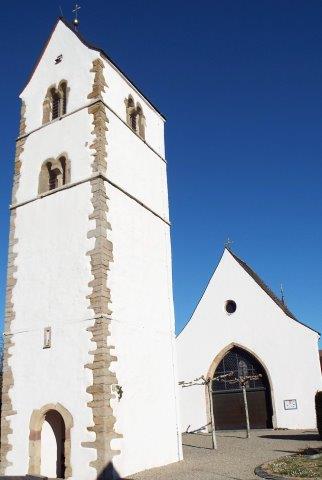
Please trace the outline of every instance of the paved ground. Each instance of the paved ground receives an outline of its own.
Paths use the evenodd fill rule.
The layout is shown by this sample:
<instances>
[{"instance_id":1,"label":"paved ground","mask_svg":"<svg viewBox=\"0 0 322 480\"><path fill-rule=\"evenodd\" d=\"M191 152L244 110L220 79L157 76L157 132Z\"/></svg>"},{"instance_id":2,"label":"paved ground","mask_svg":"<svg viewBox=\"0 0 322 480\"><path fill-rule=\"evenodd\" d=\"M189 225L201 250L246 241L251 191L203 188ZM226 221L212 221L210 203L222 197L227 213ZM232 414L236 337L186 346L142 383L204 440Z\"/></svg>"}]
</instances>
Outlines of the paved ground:
<instances>
[{"instance_id":1,"label":"paved ground","mask_svg":"<svg viewBox=\"0 0 322 480\"><path fill-rule=\"evenodd\" d=\"M150 470L131 476L132 480L217 480L221 479L240 480L260 480L253 473L255 467L269 460L290 454L308 446L322 446L315 431L294 430L288 431L261 430L251 432L251 439L245 439L243 432L217 432L218 446L218 451L210 450L211 440L209 436L197 434L184 435L184 461L163 467Z\"/></svg>"}]
</instances>

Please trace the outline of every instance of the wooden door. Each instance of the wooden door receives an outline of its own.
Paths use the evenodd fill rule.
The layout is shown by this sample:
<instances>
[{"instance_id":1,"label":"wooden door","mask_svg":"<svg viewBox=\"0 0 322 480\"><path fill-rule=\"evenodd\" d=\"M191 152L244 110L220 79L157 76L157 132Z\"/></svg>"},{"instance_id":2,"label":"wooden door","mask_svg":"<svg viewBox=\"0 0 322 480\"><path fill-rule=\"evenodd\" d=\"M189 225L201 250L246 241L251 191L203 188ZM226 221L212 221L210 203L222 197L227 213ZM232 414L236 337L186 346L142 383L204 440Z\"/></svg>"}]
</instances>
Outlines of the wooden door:
<instances>
[{"instance_id":1,"label":"wooden door","mask_svg":"<svg viewBox=\"0 0 322 480\"><path fill-rule=\"evenodd\" d=\"M218 366L215 373L212 384L215 426L217 430L236 429L246 429L246 423L245 410L242 391L238 379L243 376L258 376L258 380L252 380L247 383L246 390L249 413L250 425L251 428L271 428L272 424L272 413L269 383L265 371L259 362L251 354L240 348L235 347L227 353Z\"/></svg>"},{"instance_id":2,"label":"wooden door","mask_svg":"<svg viewBox=\"0 0 322 480\"><path fill-rule=\"evenodd\" d=\"M215 425L217 430L231 430L246 429L246 421L244 404L242 391L214 393L213 398ZM265 390L257 390L252 391L247 391L247 397L250 423L250 427L254 429L263 429L269 427L269 418L267 405L266 392Z\"/></svg>"}]
</instances>

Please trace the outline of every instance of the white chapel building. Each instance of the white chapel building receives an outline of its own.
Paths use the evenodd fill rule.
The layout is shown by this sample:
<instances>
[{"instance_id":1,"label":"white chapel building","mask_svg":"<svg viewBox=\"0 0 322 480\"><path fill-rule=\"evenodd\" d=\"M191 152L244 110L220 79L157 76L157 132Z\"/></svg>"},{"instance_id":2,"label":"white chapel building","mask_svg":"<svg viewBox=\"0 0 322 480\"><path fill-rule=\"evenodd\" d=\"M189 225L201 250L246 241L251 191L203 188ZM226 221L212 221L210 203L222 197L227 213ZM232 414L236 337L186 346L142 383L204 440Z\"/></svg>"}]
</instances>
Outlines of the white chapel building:
<instances>
[{"instance_id":1,"label":"white chapel building","mask_svg":"<svg viewBox=\"0 0 322 480\"><path fill-rule=\"evenodd\" d=\"M142 470L178 461L182 458L178 405L171 262L170 232L164 140L164 117L102 50L90 45L63 20L59 19L20 97L22 102L20 130L16 145L14 182L11 207L6 312L4 339L4 375L2 397L1 440L1 475L38 475L78 480L102 480L126 476Z\"/></svg>"},{"instance_id":2,"label":"white chapel building","mask_svg":"<svg viewBox=\"0 0 322 480\"><path fill-rule=\"evenodd\" d=\"M211 381L214 424L217 430L240 429L247 426L241 386L237 379L244 377L254 377L245 385L251 428L266 428L311 429L316 427L314 400L315 393L322 387L318 348L319 333L297 320L281 299L276 297L251 268L226 247L221 259L188 323L177 338L179 382L190 382L202 376ZM210 401L207 387L203 385L194 385L180 388L181 426L182 432L209 431L211 422Z\"/></svg>"}]
</instances>

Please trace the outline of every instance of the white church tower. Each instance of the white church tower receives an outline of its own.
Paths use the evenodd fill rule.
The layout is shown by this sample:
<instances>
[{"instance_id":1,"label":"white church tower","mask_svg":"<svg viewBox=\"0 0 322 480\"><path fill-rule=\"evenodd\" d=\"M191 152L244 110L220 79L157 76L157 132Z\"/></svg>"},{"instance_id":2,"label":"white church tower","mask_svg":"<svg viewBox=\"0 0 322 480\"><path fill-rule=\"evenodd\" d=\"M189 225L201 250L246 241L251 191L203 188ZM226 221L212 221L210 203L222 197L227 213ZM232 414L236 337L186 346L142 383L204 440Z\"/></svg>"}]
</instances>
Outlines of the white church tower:
<instances>
[{"instance_id":1,"label":"white church tower","mask_svg":"<svg viewBox=\"0 0 322 480\"><path fill-rule=\"evenodd\" d=\"M21 96L22 108L19 136L17 142L11 213L5 330L3 400L1 424L1 473L8 475L38 475L79 480L109 479L177 461L182 458L178 421L170 237L166 165L164 149L164 118L103 51L86 43L69 25L59 19Z\"/></svg>"}]
</instances>

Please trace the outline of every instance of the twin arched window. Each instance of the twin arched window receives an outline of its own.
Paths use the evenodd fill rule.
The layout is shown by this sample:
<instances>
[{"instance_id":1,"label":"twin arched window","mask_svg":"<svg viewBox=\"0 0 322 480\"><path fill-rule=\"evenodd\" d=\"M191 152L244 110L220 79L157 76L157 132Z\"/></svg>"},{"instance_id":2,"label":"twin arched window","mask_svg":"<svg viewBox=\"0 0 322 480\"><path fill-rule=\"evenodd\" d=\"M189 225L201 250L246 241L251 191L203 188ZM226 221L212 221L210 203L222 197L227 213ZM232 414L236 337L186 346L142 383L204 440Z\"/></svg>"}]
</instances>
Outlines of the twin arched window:
<instances>
[{"instance_id":1,"label":"twin arched window","mask_svg":"<svg viewBox=\"0 0 322 480\"><path fill-rule=\"evenodd\" d=\"M145 118L141 107L139 103L135 104L133 99L130 94L129 97L125 100L126 108L127 123L133 131L139 135L144 141L145 138Z\"/></svg>"},{"instance_id":2,"label":"twin arched window","mask_svg":"<svg viewBox=\"0 0 322 480\"><path fill-rule=\"evenodd\" d=\"M47 123L66 114L67 104L67 98L68 90L66 81L61 81L56 89L56 86L51 86L47 91L43 104L43 124Z\"/></svg>"},{"instance_id":3,"label":"twin arched window","mask_svg":"<svg viewBox=\"0 0 322 480\"><path fill-rule=\"evenodd\" d=\"M38 194L44 193L49 191L60 187L66 184L70 183L70 163L65 155L61 155L56 159L50 159L45 161L42 165L41 170L39 175L39 179Z\"/></svg>"}]
</instances>

